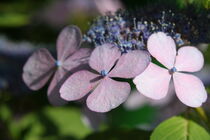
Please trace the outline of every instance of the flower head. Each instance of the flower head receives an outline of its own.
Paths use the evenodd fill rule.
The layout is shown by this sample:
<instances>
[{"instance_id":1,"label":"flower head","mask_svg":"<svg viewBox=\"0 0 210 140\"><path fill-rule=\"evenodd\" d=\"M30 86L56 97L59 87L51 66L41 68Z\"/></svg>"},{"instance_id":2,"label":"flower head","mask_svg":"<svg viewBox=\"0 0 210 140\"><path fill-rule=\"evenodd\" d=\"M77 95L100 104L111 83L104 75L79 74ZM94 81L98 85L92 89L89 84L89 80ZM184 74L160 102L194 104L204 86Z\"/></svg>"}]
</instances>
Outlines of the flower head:
<instances>
[{"instance_id":1,"label":"flower head","mask_svg":"<svg viewBox=\"0 0 210 140\"><path fill-rule=\"evenodd\" d=\"M175 39L176 43L180 46L184 44L184 42L181 38L181 34L176 32L175 29L175 24L172 22L166 20L168 20L168 16L164 10L161 15L161 16L154 20L150 19L149 20L142 18L143 19L138 19L130 13L125 11L119 11L114 15L109 15L98 17L92 25L87 33L84 37L84 40L91 42L95 44L95 46L102 45L108 43L112 44L116 47L117 47L124 53L130 50L142 50L146 49L146 43L150 35L155 32L160 31L164 32L170 35Z\"/></svg>"},{"instance_id":2,"label":"flower head","mask_svg":"<svg viewBox=\"0 0 210 140\"><path fill-rule=\"evenodd\" d=\"M118 106L126 100L130 92L130 87L129 83L116 81L112 79L113 77L124 78L132 78L143 72L148 65L150 61L150 55L145 51L137 50L128 52L121 55L121 53L118 48L114 47L110 44L104 44L104 45L96 47L92 53L90 57L89 64L90 66L96 73L84 70L75 73L69 77L60 89L61 97L66 100L70 101L77 100L83 97L92 91L88 97L86 102L89 109L96 112L106 112Z\"/></svg>"},{"instance_id":3,"label":"flower head","mask_svg":"<svg viewBox=\"0 0 210 140\"><path fill-rule=\"evenodd\" d=\"M202 54L197 48L190 46L185 46L180 48L177 53L175 43L173 39L169 36L162 32L158 32L151 35L148 40L147 47L150 54L162 64L166 67L166 69L159 66L153 63L150 63L146 70L141 74L139 75L133 80L139 92L148 97L155 99L160 99L165 97L168 91L169 84L171 79L173 78L173 80L177 97L185 104L192 107L197 107L201 106L203 102L205 102L207 98L207 94L204 86L201 80L189 73L198 71L202 68L204 63L204 59Z\"/></svg>"},{"instance_id":4,"label":"flower head","mask_svg":"<svg viewBox=\"0 0 210 140\"><path fill-rule=\"evenodd\" d=\"M150 35L156 32L163 32L172 37L174 40L177 46L182 46L188 44L197 44L203 42L209 42L208 33L204 30L208 29L208 25L207 16L201 17L197 15L189 16L183 12L179 12L172 10L165 10L169 8L164 7L161 11L161 5L157 7L145 7L145 8L127 11L120 10L113 14L109 14L105 16L98 17L92 24L86 35L84 36L84 40L89 42L95 44L95 46L102 45L108 43L112 44L113 46L117 47L124 53L130 50L142 50L146 49L146 44L148 39Z\"/></svg>"},{"instance_id":5,"label":"flower head","mask_svg":"<svg viewBox=\"0 0 210 140\"><path fill-rule=\"evenodd\" d=\"M88 58L90 54L90 49L80 49L81 37L81 33L78 27L74 26L69 26L65 28L64 28L60 34L57 41L57 59L59 60L55 60L47 49L43 48L40 49L33 53L24 66L23 71L23 79L26 84L29 88L33 90L37 90L43 87L54 73L54 76L52 80L48 89L48 97L50 102L55 105L59 105L65 103L65 101L59 97L59 89L61 85L69 74L79 68L85 64L87 64Z\"/></svg>"}]
</instances>

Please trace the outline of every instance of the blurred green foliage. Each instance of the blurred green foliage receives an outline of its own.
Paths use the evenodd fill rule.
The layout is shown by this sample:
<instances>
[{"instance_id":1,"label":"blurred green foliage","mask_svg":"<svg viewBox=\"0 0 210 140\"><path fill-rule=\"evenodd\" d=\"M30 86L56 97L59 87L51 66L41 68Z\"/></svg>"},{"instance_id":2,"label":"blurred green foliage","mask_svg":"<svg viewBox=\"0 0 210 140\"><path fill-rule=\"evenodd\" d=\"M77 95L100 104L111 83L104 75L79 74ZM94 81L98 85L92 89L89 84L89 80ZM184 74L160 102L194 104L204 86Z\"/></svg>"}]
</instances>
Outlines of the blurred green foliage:
<instances>
[{"instance_id":1,"label":"blurred green foliage","mask_svg":"<svg viewBox=\"0 0 210 140\"><path fill-rule=\"evenodd\" d=\"M207 48L203 54L204 54L205 63L206 63L210 64L210 58L209 54L210 50L210 43L207 47Z\"/></svg>"},{"instance_id":2,"label":"blurred green foliage","mask_svg":"<svg viewBox=\"0 0 210 140\"><path fill-rule=\"evenodd\" d=\"M112 129L100 132L95 133L86 137L84 140L149 140L149 139L151 132L149 131L145 131L137 129L123 129L117 128L119 129Z\"/></svg>"},{"instance_id":3,"label":"blurred green foliage","mask_svg":"<svg viewBox=\"0 0 210 140\"><path fill-rule=\"evenodd\" d=\"M114 127L132 128L134 128L142 125L145 126L149 125L155 120L156 116L156 109L154 107L146 106L148 105L135 109L131 110L126 109L122 107L116 109L112 111L109 117L111 125L110 123L110 125Z\"/></svg>"},{"instance_id":4,"label":"blurred green foliage","mask_svg":"<svg viewBox=\"0 0 210 140\"><path fill-rule=\"evenodd\" d=\"M71 139L77 139L85 137L86 135L90 134L91 130L82 122L80 109L75 107L60 107L46 106L42 109L38 111L35 111L18 116L15 116L18 114L12 114L11 110L5 105L1 105L0 110L0 117L2 122L4 122L7 127L9 136L13 139L16 140L36 140L47 139L52 140L68 138Z\"/></svg>"},{"instance_id":5,"label":"blurred green foliage","mask_svg":"<svg viewBox=\"0 0 210 140\"><path fill-rule=\"evenodd\" d=\"M123 0L125 3L127 7L134 7L141 6L150 5L151 3L155 4L159 4L162 3L170 5L174 5L174 7L180 8L182 9L188 6L194 6L198 8L196 9L200 9L204 8L209 9L210 7L210 1L208 0L138 0L140 1L132 0Z\"/></svg>"},{"instance_id":6,"label":"blurred green foliage","mask_svg":"<svg viewBox=\"0 0 210 140\"><path fill-rule=\"evenodd\" d=\"M28 16L23 14L10 13L6 13L4 14L0 14L0 26L6 27L9 26L9 27L16 26L21 26L29 24L29 18Z\"/></svg>"},{"instance_id":7,"label":"blurred green foliage","mask_svg":"<svg viewBox=\"0 0 210 140\"><path fill-rule=\"evenodd\" d=\"M0 27L17 27L27 25L30 23L30 19L31 17L37 9L37 8L41 8L44 5L48 3L49 3L50 0L40 1L42 0L35 0L37 1L29 0L14 0L6 1L2 0L0 3Z\"/></svg>"}]
</instances>

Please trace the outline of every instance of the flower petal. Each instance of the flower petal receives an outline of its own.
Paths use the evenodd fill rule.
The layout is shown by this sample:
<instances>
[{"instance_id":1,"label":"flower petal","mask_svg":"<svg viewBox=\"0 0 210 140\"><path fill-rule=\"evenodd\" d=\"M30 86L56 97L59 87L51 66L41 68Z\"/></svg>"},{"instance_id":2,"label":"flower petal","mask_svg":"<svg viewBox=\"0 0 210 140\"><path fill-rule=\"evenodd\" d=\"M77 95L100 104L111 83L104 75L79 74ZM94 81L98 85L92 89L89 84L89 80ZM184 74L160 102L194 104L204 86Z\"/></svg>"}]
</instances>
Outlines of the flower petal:
<instances>
[{"instance_id":1,"label":"flower petal","mask_svg":"<svg viewBox=\"0 0 210 140\"><path fill-rule=\"evenodd\" d=\"M32 55L27 61L23 68L23 75L22 73L23 80L28 87L33 90L37 90L41 88L46 84L50 77L53 73L54 72L56 67L55 66L55 61L54 59L47 49L43 48L42 48L33 53Z\"/></svg>"},{"instance_id":2,"label":"flower petal","mask_svg":"<svg viewBox=\"0 0 210 140\"><path fill-rule=\"evenodd\" d=\"M152 56L156 58L158 61L169 69L171 69L174 65L176 54L176 46L174 41L171 37L166 35L166 34L162 32L157 32L159 33L153 33L149 38L147 44L148 50Z\"/></svg>"},{"instance_id":3,"label":"flower petal","mask_svg":"<svg viewBox=\"0 0 210 140\"><path fill-rule=\"evenodd\" d=\"M85 66L87 67L89 58L91 53L91 49L87 48L82 48L80 49L73 54L73 55L68 58L63 62L62 67L68 71L72 71L72 72L80 70Z\"/></svg>"},{"instance_id":4,"label":"flower petal","mask_svg":"<svg viewBox=\"0 0 210 140\"><path fill-rule=\"evenodd\" d=\"M194 76L190 74L186 74L177 72L175 73L174 73L173 77L175 88L176 94L180 101L188 106L193 107L198 107L202 105L202 103L206 101L207 99L207 93L203 84L201 80L195 76Z\"/></svg>"},{"instance_id":5,"label":"flower petal","mask_svg":"<svg viewBox=\"0 0 210 140\"><path fill-rule=\"evenodd\" d=\"M105 44L101 46L97 46L92 53L90 57L90 61L89 62L90 67L99 72L99 74L102 70L106 70L108 73L113 66L118 58L120 57L121 53L117 47L114 47L110 44Z\"/></svg>"},{"instance_id":6,"label":"flower petal","mask_svg":"<svg viewBox=\"0 0 210 140\"><path fill-rule=\"evenodd\" d=\"M80 71L75 73L67 79L61 87L60 92L62 98L69 101L77 100L83 97L91 91L100 81L100 75L95 74L91 72L84 70Z\"/></svg>"},{"instance_id":7,"label":"flower petal","mask_svg":"<svg viewBox=\"0 0 210 140\"><path fill-rule=\"evenodd\" d=\"M125 101L127 99L130 92L130 86L128 83L124 82L118 82L106 77L106 78L101 81L101 82L93 92L88 96L87 101L87 105L90 110L97 112L107 112L114 108L115 108Z\"/></svg>"},{"instance_id":8,"label":"flower petal","mask_svg":"<svg viewBox=\"0 0 210 140\"><path fill-rule=\"evenodd\" d=\"M65 81L70 75L72 73L67 73L64 69L60 68L56 71L56 72L48 88L48 99L51 104L56 106L60 106L65 104L68 102L60 97L60 93L59 91L61 87Z\"/></svg>"},{"instance_id":9,"label":"flower petal","mask_svg":"<svg viewBox=\"0 0 210 140\"><path fill-rule=\"evenodd\" d=\"M185 46L187 47L183 47L178 50L178 56L177 54L175 66L178 71L195 72L201 70L202 66L203 68L204 63L204 59L202 54L197 48L189 46Z\"/></svg>"},{"instance_id":10,"label":"flower petal","mask_svg":"<svg viewBox=\"0 0 210 140\"><path fill-rule=\"evenodd\" d=\"M151 60L150 56L148 52L139 50L134 50L136 51L131 51L127 53L122 55L116 65L110 73L109 76L112 77L128 78L132 78L138 75L144 71L149 64Z\"/></svg>"},{"instance_id":11,"label":"flower petal","mask_svg":"<svg viewBox=\"0 0 210 140\"><path fill-rule=\"evenodd\" d=\"M169 88L169 84L170 82L171 76L167 70L156 65L152 63L150 63L146 70L141 74L134 79L133 81L136 86L138 91L144 95L150 98L155 99L161 99L166 96Z\"/></svg>"},{"instance_id":12,"label":"flower petal","mask_svg":"<svg viewBox=\"0 0 210 140\"><path fill-rule=\"evenodd\" d=\"M58 58L56 58L60 61L62 61L66 59L76 51L80 46L80 45L82 38L81 32L79 28L77 26L71 25L72 26L68 26L63 29L59 35L57 41L57 52Z\"/></svg>"}]
</instances>

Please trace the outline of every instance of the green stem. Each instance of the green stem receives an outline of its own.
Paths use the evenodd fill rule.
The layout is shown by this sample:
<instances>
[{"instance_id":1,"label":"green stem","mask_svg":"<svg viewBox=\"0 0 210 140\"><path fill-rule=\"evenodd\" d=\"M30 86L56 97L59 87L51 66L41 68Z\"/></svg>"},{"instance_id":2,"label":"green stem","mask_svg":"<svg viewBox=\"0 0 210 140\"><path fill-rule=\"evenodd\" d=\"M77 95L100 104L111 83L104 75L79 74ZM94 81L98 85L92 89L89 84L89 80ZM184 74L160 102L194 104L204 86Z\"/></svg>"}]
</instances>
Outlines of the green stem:
<instances>
[{"instance_id":1,"label":"green stem","mask_svg":"<svg viewBox=\"0 0 210 140\"><path fill-rule=\"evenodd\" d=\"M201 107L197 107L199 108L195 108L195 109L202 119L206 122L208 122L208 118L203 108Z\"/></svg>"}]
</instances>

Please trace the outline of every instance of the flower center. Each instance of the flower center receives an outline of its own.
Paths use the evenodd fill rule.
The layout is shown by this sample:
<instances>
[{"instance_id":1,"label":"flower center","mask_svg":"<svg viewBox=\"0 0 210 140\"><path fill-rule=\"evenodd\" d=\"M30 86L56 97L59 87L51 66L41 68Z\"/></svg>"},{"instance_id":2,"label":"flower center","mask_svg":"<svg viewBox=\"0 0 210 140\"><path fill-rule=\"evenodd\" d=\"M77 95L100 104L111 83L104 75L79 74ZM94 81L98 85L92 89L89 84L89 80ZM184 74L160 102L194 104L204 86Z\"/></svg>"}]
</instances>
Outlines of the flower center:
<instances>
[{"instance_id":1,"label":"flower center","mask_svg":"<svg viewBox=\"0 0 210 140\"><path fill-rule=\"evenodd\" d=\"M170 69L169 72L171 75L176 72L177 72L177 69L174 67Z\"/></svg>"},{"instance_id":2,"label":"flower center","mask_svg":"<svg viewBox=\"0 0 210 140\"><path fill-rule=\"evenodd\" d=\"M59 67L63 64L61 62L57 60L55 63L56 66Z\"/></svg>"},{"instance_id":3,"label":"flower center","mask_svg":"<svg viewBox=\"0 0 210 140\"><path fill-rule=\"evenodd\" d=\"M106 70L102 70L101 73L102 76L107 76L108 72Z\"/></svg>"}]
</instances>

